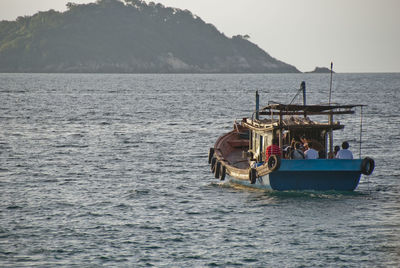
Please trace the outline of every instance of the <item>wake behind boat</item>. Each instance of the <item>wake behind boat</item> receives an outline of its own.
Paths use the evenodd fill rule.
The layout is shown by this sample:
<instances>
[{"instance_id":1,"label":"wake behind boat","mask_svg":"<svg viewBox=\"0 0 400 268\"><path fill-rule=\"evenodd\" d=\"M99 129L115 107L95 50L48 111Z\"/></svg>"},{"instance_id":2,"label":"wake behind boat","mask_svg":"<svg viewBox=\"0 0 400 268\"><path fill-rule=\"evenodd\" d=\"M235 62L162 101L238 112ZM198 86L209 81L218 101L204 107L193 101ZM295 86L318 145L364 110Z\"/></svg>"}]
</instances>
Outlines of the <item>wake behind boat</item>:
<instances>
[{"instance_id":1,"label":"wake behind boat","mask_svg":"<svg viewBox=\"0 0 400 268\"><path fill-rule=\"evenodd\" d=\"M353 191L357 186L362 174L369 175L374 171L374 160L368 157L361 159L336 159L333 153L333 131L343 129L344 125L332 119L334 115L354 114L356 107L361 107L365 105L306 105L305 85L303 81L300 89L303 93L303 104L288 104L272 103L260 109L258 91L256 95L256 109L251 118L243 118L238 124L235 120L233 130L218 138L214 147L210 148L208 160L215 178L224 180L227 174L232 182L249 186L268 188L275 190L311 190L324 191L328 190L345 191ZM293 156L294 151L301 153L293 144L305 141L317 149L318 154L317 159L299 159ZM309 118L316 116L327 116L327 122L314 121ZM273 143L280 150L274 153L270 152ZM360 145L361 143L362 123L360 129Z\"/></svg>"}]
</instances>

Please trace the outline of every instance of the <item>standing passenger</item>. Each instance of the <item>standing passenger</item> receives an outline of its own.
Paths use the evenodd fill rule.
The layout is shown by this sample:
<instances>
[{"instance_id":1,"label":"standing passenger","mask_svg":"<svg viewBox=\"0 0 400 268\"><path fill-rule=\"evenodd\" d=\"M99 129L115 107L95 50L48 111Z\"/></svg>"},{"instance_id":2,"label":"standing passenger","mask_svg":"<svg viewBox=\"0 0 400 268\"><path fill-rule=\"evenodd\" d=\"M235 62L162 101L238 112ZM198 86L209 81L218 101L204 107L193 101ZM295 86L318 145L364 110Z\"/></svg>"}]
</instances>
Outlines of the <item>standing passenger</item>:
<instances>
[{"instance_id":1,"label":"standing passenger","mask_svg":"<svg viewBox=\"0 0 400 268\"><path fill-rule=\"evenodd\" d=\"M304 153L300 148L300 143L298 142L297 141L294 145L294 149L292 150L290 155L290 159L298 160L301 159L305 159L305 157Z\"/></svg>"},{"instance_id":2,"label":"standing passenger","mask_svg":"<svg viewBox=\"0 0 400 268\"><path fill-rule=\"evenodd\" d=\"M337 154L340 150L340 146L336 145L334 148L334 152L335 158Z\"/></svg>"},{"instance_id":3,"label":"standing passenger","mask_svg":"<svg viewBox=\"0 0 400 268\"><path fill-rule=\"evenodd\" d=\"M318 159L319 155L317 150L313 149L313 143L311 142L309 142L305 144L304 145L306 149L305 153L304 151L305 159Z\"/></svg>"},{"instance_id":4,"label":"standing passenger","mask_svg":"<svg viewBox=\"0 0 400 268\"><path fill-rule=\"evenodd\" d=\"M322 157L320 158L325 158L326 156L325 149L323 145L318 141L315 139L311 139L303 135L300 139L303 144L312 142L311 143L313 144L313 149L320 153Z\"/></svg>"},{"instance_id":5,"label":"standing passenger","mask_svg":"<svg viewBox=\"0 0 400 268\"><path fill-rule=\"evenodd\" d=\"M268 161L269 157L272 155L276 155L280 157L281 157L281 150L278 144L279 142L278 138L274 137L272 141L272 145L268 146L266 149L266 161Z\"/></svg>"},{"instance_id":6,"label":"standing passenger","mask_svg":"<svg viewBox=\"0 0 400 268\"><path fill-rule=\"evenodd\" d=\"M341 159L353 159L353 155L351 151L349 149L348 151L349 145L350 144L346 141L342 143L342 149L337 153L336 158Z\"/></svg>"},{"instance_id":7,"label":"standing passenger","mask_svg":"<svg viewBox=\"0 0 400 268\"><path fill-rule=\"evenodd\" d=\"M335 159L337 154L340 149L340 146L335 145L337 146L334 147L334 151L333 152L329 152L329 159Z\"/></svg>"}]
</instances>

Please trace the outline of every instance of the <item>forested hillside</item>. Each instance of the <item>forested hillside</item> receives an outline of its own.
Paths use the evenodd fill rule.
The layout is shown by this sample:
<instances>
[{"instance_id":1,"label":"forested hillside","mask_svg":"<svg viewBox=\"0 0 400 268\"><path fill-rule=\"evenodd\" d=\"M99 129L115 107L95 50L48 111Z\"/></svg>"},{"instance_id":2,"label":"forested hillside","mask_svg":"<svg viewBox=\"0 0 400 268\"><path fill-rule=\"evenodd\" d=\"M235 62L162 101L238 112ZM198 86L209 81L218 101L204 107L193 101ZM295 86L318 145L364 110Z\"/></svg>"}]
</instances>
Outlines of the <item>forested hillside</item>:
<instances>
[{"instance_id":1,"label":"forested hillside","mask_svg":"<svg viewBox=\"0 0 400 268\"><path fill-rule=\"evenodd\" d=\"M209 72L213 73L240 72L272 73L281 72L299 72L296 68L273 58L267 53L240 35L230 38L221 33L211 24L207 23L189 11L166 7L160 4L148 3L138 0L100 0L95 3L81 5L69 3L67 12L57 12L53 10L38 13L32 16L19 17L16 21L0 21L0 72L107 72L150 73L167 72Z\"/></svg>"}]
</instances>

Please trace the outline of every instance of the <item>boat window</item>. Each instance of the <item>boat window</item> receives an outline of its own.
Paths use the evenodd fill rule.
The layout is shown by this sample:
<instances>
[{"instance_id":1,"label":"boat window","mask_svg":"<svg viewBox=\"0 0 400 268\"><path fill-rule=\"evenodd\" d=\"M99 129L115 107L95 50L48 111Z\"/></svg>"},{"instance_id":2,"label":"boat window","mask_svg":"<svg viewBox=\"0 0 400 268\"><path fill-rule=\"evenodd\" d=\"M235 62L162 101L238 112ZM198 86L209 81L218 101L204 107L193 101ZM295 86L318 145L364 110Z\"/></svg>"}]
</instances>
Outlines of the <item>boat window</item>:
<instances>
[{"instance_id":1,"label":"boat window","mask_svg":"<svg viewBox=\"0 0 400 268\"><path fill-rule=\"evenodd\" d=\"M254 157L255 159L259 159L260 155L260 135L258 133L254 132L253 133L253 146L254 144L253 149Z\"/></svg>"},{"instance_id":2,"label":"boat window","mask_svg":"<svg viewBox=\"0 0 400 268\"><path fill-rule=\"evenodd\" d=\"M266 148L270 145L272 144L272 133L270 132L266 133L265 132L263 136L262 151L262 160L265 161L265 156Z\"/></svg>"},{"instance_id":3,"label":"boat window","mask_svg":"<svg viewBox=\"0 0 400 268\"><path fill-rule=\"evenodd\" d=\"M253 148L252 146L253 152L255 154L257 154L257 150L258 146L257 147L258 140L258 136L256 132L253 132L253 142L252 140L253 144Z\"/></svg>"}]
</instances>

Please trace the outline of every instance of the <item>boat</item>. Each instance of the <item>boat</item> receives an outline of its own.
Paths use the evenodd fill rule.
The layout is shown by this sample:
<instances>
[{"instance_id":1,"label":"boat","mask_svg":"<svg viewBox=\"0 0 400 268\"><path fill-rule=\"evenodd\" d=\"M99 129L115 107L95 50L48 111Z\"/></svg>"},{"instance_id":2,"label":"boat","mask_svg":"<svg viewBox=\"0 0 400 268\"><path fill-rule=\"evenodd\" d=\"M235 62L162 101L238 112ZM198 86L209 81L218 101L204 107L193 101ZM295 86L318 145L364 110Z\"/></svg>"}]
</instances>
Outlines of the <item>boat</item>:
<instances>
[{"instance_id":1,"label":"boat","mask_svg":"<svg viewBox=\"0 0 400 268\"><path fill-rule=\"evenodd\" d=\"M223 180L228 177L230 182L246 186L283 191L311 190L320 191L354 191L358 185L362 174L371 175L375 166L374 160L369 157L361 158L362 109L365 105L356 104L346 105L332 104L306 105L306 97L305 82L302 82L300 89L303 93L303 104L285 104L270 101L267 106L260 108L258 91L256 94L256 108L250 117L243 118L240 122L235 121L231 131L220 136L215 143L209 150L208 161L215 178ZM355 114L356 107L361 109L360 139L360 151L358 159L336 159L333 154L333 132L345 128L340 122L334 120L334 115L348 115ZM318 159L291 159L288 150L293 151L292 143L305 136L310 141L320 145ZM270 155L267 160L266 149L271 145L273 140L279 140L279 153Z\"/></svg>"}]
</instances>

